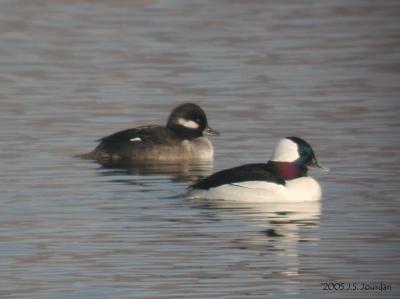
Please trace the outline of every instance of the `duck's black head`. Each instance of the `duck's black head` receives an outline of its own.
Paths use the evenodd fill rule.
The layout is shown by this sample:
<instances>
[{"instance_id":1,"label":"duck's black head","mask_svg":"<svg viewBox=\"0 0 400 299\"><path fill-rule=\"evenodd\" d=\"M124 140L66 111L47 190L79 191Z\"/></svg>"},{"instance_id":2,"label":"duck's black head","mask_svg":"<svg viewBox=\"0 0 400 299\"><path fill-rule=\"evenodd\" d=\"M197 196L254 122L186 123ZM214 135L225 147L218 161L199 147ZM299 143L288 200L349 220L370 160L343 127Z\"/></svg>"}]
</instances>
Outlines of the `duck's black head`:
<instances>
[{"instance_id":1,"label":"duck's black head","mask_svg":"<svg viewBox=\"0 0 400 299\"><path fill-rule=\"evenodd\" d=\"M191 103L188 103L177 106L171 113L168 119L167 127L172 130L177 134L189 139L200 137L204 135L219 135L219 133L208 126L207 118L204 111L197 105Z\"/></svg>"}]
</instances>

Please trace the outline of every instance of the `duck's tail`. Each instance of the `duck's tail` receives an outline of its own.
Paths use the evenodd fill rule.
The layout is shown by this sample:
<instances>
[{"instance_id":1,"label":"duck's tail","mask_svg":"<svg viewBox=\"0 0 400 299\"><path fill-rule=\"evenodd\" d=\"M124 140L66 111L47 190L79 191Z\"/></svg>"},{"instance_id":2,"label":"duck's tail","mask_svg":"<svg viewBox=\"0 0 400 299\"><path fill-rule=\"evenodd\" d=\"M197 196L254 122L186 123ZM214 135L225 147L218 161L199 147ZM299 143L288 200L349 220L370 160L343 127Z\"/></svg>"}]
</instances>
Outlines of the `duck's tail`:
<instances>
[{"instance_id":1,"label":"duck's tail","mask_svg":"<svg viewBox=\"0 0 400 299\"><path fill-rule=\"evenodd\" d=\"M94 150L88 153L75 155L73 156L79 158L84 159L95 159L96 157L96 151Z\"/></svg>"}]
</instances>

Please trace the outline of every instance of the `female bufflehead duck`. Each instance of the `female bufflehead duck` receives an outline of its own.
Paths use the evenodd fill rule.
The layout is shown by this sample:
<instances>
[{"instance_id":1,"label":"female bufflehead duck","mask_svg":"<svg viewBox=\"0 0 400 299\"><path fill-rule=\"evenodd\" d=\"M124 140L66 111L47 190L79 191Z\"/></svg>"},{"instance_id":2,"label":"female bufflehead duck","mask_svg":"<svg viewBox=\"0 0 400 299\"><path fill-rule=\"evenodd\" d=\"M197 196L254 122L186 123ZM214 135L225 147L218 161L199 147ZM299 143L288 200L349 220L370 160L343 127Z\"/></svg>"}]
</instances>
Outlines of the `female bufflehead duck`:
<instances>
[{"instance_id":1,"label":"female bufflehead duck","mask_svg":"<svg viewBox=\"0 0 400 299\"><path fill-rule=\"evenodd\" d=\"M213 157L213 147L211 143L204 135L219 135L219 133L208 126L207 119L204 112L197 104L187 103L177 106L171 113L168 119L166 126L153 125L134 128L121 131L100 139L100 144L91 152L83 157L96 159L102 161L122 161L126 160L137 161L168 161L191 160L211 160Z\"/></svg>"},{"instance_id":2,"label":"female bufflehead duck","mask_svg":"<svg viewBox=\"0 0 400 299\"><path fill-rule=\"evenodd\" d=\"M297 137L288 137L281 140L276 147L273 159L264 164L249 164L221 171L214 174L199 181L190 187L189 198L220 199L224 199L241 201L266 202L294 202L317 201L321 199L321 189L317 181L312 178L307 176L308 167L317 167L322 168L317 161L312 148L307 142Z\"/></svg>"}]
</instances>

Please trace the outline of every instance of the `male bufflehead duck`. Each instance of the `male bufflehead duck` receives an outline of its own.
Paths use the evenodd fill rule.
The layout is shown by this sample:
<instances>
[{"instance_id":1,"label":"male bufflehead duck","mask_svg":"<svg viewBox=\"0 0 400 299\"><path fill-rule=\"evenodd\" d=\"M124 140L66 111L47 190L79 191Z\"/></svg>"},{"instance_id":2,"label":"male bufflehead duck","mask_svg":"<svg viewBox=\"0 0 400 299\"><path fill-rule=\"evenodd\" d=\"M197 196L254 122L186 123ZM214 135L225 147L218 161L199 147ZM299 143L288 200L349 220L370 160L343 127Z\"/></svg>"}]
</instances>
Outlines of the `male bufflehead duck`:
<instances>
[{"instance_id":1,"label":"male bufflehead duck","mask_svg":"<svg viewBox=\"0 0 400 299\"><path fill-rule=\"evenodd\" d=\"M91 152L83 157L96 159L102 161L122 161L126 160L135 161L168 161L191 160L211 160L214 154L212 143L203 135L219 135L219 133L209 127L205 113L197 104L187 103L177 106L171 113L168 119L166 126L153 125L134 128L121 131L100 139L100 144Z\"/></svg>"},{"instance_id":2,"label":"male bufflehead duck","mask_svg":"<svg viewBox=\"0 0 400 299\"><path fill-rule=\"evenodd\" d=\"M317 167L322 168L318 163L312 148L307 142L300 138L296 137L288 137L281 140L277 145L274 154L273 159L264 164L249 164L229 169L223 170L201 180L191 186L188 195L191 198L218 199L223 199L253 202L294 202L317 201L321 199L321 188L317 181L307 175L308 167Z\"/></svg>"}]
</instances>

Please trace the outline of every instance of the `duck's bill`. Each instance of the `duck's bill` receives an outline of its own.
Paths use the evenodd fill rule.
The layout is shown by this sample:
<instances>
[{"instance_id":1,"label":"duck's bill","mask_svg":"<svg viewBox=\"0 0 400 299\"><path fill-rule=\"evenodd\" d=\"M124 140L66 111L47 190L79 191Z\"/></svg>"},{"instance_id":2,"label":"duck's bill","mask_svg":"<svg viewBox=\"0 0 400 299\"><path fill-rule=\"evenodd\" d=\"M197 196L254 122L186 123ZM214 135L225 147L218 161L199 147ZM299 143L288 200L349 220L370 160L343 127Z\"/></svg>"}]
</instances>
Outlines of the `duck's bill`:
<instances>
[{"instance_id":1,"label":"duck's bill","mask_svg":"<svg viewBox=\"0 0 400 299\"><path fill-rule=\"evenodd\" d=\"M315 160L313 160L308 166L311 168L318 169L324 172L329 172L330 170L329 168L325 167L320 164Z\"/></svg>"},{"instance_id":2,"label":"duck's bill","mask_svg":"<svg viewBox=\"0 0 400 299\"><path fill-rule=\"evenodd\" d=\"M204 133L205 135L216 136L220 135L221 134L217 131L209 127L208 127L204 130L203 134Z\"/></svg>"},{"instance_id":3,"label":"duck's bill","mask_svg":"<svg viewBox=\"0 0 400 299\"><path fill-rule=\"evenodd\" d=\"M325 167L319 164L318 164L315 166L312 167L320 170L324 172L329 172L330 170L330 168Z\"/></svg>"}]
</instances>

